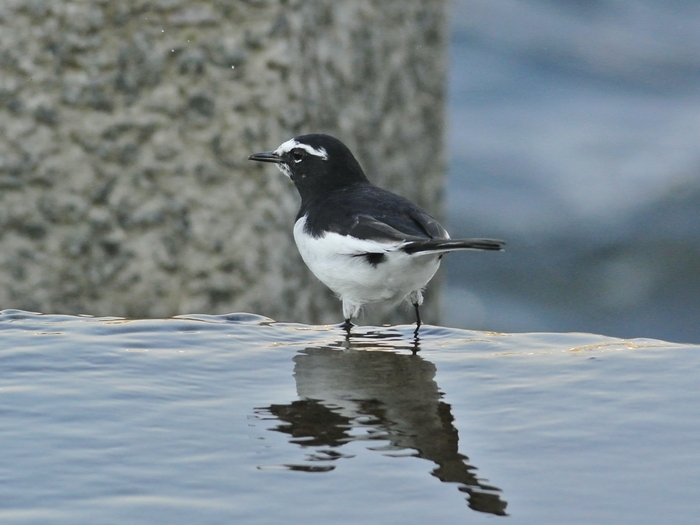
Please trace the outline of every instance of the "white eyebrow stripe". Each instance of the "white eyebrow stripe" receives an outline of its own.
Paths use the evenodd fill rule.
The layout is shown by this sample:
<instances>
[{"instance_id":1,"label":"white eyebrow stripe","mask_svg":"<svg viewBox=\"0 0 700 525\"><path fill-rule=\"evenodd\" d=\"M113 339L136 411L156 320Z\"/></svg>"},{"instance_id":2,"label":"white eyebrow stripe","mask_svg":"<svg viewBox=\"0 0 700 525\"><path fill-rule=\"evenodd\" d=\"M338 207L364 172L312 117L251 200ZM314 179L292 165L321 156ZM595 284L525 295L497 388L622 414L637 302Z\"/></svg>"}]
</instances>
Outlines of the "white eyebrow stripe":
<instances>
[{"instance_id":1,"label":"white eyebrow stripe","mask_svg":"<svg viewBox=\"0 0 700 525\"><path fill-rule=\"evenodd\" d=\"M317 149L307 144L299 143L295 139L291 139L281 144L274 153L279 156L281 156L286 153L290 152L292 149L297 148L305 150L308 154L316 156L321 158L324 160L328 160L328 156L327 152L325 148L321 147Z\"/></svg>"}]
</instances>

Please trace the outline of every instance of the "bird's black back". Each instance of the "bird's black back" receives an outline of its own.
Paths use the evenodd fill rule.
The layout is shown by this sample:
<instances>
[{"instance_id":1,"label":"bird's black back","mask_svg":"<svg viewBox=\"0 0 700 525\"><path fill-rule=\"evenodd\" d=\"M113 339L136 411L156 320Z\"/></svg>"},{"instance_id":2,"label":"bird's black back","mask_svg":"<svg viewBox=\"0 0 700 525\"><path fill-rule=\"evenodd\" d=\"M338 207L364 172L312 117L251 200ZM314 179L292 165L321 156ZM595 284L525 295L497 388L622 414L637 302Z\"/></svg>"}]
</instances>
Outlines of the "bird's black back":
<instances>
[{"instance_id":1,"label":"bird's black back","mask_svg":"<svg viewBox=\"0 0 700 525\"><path fill-rule=\"evenodd\" d=\"M407 199L403 197L365 182L360 182L320 195L315 199L302 203L297 219L306 215L305 232L315 237L320 237L326 231L368 240L389 241L444 239L450 238L443 227L427 212Z\"/></svg>"}]
</instances>

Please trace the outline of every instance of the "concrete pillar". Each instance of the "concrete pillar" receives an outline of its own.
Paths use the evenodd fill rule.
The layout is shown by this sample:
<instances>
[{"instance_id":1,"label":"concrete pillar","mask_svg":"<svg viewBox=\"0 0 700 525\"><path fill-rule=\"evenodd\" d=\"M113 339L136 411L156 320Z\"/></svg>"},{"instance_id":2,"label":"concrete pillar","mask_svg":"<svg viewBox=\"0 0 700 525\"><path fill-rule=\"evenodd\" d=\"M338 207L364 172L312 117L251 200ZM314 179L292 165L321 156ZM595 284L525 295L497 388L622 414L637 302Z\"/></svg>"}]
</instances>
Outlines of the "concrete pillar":
<instances>
[{"instance_id":1,"label":"concrete pillar","mask_svg":"<svg viewBox=\"0 0 700 525\"><path fill-rule=\"evenodd\" d=\"M210 0L135 0L119 2L104 0L4 0L0 5L0 308L135 317L157 317L188 313L254 312L282 320L306 322L341 322L340 303L305 269L290 235L299 200L293 186L273 168L246 161L248 153L273 148L297 133L324 132L337 136L354 151L371 180L415 200L439 216L444 171L444 116L447 39L444 1L402 0ZM401 309L364 320L411 322L411 311ZM425 308L426 320L437 320L434 292Z\"/></svg>"}]
</instances>

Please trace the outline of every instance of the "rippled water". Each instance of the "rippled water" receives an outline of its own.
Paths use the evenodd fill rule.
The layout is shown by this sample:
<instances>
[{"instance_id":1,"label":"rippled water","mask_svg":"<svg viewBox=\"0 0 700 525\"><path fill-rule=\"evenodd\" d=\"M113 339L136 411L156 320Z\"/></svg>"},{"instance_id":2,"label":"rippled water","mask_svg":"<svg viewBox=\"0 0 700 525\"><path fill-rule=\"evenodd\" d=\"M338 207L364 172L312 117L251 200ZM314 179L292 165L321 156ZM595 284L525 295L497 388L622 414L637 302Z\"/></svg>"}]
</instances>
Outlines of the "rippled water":
<instances>
[{"instance_id":1,"label":"rippled water","mask_svg":"<svg viewBox=\"0 0 700 525\"><path fill-rule=\"evenodd\" d=\"M700 507L700 347L649 340L622 340L587 334L504 334L426 327L416 341L410 327L360 327L348 340L337 327L285 324L248 314L186 316L164 320L134 320L34 314L7 310L0 313L0 516L2 523L201 523L378 523L476 523L503 519L519 523L695 523Z\"/></svg>"}]
</instances>

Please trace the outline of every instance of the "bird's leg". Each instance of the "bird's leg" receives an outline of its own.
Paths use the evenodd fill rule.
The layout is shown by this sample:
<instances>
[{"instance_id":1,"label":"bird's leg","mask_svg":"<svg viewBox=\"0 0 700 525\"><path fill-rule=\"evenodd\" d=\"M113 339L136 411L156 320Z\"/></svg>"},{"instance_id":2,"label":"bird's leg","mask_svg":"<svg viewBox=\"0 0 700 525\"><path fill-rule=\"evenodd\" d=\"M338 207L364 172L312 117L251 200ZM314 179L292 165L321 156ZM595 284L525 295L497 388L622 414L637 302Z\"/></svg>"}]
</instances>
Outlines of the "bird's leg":
<instances>
[{"instance_id":1,"label":"bird's leg","mask_svg":"<svg viewBox=\"0 0 700 525\"><path fill-rule=\"evenodd\" d=\"M355 325L351 322L351 319L357 316L361 308L361 304L355 303L347 299L342 299L342 306L343 314L345 321L341 326L347 333L349 336L351 328Z\"/></svg>"},{"instance_id":2,"label":"bird's leg","mask_svg":"<svg viewBox=\"0 0 700 525\"><path fill-rule=\"evenodd\" d=\"M423 296L421 290L415 290L409 294L409 298L411 303L414 307L416 316L416 327L414 335L417 335L420 327L422 323L419 310L420 305L423 303Z\"/></svg>"},{"instance_id":3,"label":"bird's leg","mask_svg":"<svg viewBox=\"0 0 700 525\"><path fill-rule=\"evenodd\" d=\"M344 323L343 323L339 326L346 331L349 336L352 327L354 326L350 319L350 318L346 319L345 319Z\"/></svg>"},{"instance_id":4,"label":"bird's leg","mask_svg":"<svg viewBox=\"0 0 700 525\"><path fill-rule=\"evenodd\" d=\"M417 336L419 331L419 329L422 324L422 323L419 310L419 304L415 303L413 305L415 310L416 318L416 328L413 335Z\"/></svg>"}]
</instances>

